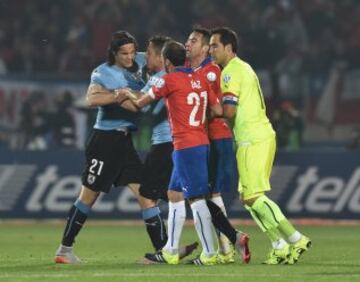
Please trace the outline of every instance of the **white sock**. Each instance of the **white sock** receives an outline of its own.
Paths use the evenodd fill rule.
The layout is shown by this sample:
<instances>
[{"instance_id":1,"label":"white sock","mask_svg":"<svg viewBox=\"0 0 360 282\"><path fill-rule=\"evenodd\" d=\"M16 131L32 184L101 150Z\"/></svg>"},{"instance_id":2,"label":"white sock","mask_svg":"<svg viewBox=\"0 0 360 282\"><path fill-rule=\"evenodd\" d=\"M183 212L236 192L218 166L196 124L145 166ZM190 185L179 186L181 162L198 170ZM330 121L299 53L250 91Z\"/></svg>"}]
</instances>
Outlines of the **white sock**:
<instances>
[{"instance_id":1,"label":"white sock","mask_svg":"<svg viewBox=\"0 0 360 282\"><path fill-rule=\"evenodd\" d=\"M276 250L284 248L287 244L287 242L282 238L280 238L280 239L274 242L272 242L272 245L273 249L278 249Z\"/></svg>"},{"instance_id":2,"label":"white sock","mask_svg":"<svg viewBox=\"0 0 360 282\"><path fill-rule=\"evenodd\" d=\"M218 239L219 247L221 255L222 254L228 254L232 249L232 245L228 238L222 233L218 232L216 232ZM212 197L210 200L214 203L221 209L225 216L227 216L226 209L223 200L221 196L214 196L216 197Z\"/></svg>"},{"instance_id":3,"label":"white sock","mask_svg":"<svg viewBox=\"0 0 360 282\"><path fill-rule=\"evenodd\" d=\"M301 239L301 235L302 236L300 232L296 231L292 234L292 235L288 237L288 241L291 243L295 243L299 241Z\"/></svg>"},{"instance_id":4,"label":"white sock","mask_svg":"<svg viewBox=\"0 0 360 282\"><path fill-rule=\"evenodd\" d=\"M186 216L185 201L181 201L175 203L169 202L168 225L168 239L166 244L163 249L167 252L171 254L177 254L178 252L180 240L181 235Z\"/></svg>"},{"instance_id":5,"label":"white sock","mask_svg":"<svg viewBox=\"0 0 360 282\"><path fill-rule=\"evenodd\" d=\"M195 228L202 245L203 251L205 255L210 257L216 253L214 246L214 231L213 227L210 213L206 204L205 200L199 200L191 204L191 208L192 210Z\"/></svg>"},{"instance_id":6,"label":"white sock","mask_svg":"<svg viewBox=\"0 0 360 282\"><path fill-rule=\"evenodd\" d=\"M68 253L72 253L73 247L71 246L65 246L61 244L60 245L57 250L56 253L56 255L60 255Z\"/></svg>"},{"instance_id":7,"label":"white sock","mask_svg":"<svg viewBox=\"0 0 360 282\"><path fill-rule=\"evenodd\" d=\"M221 196L214 196L216 197L212 197L211 200L214 203L221 209L225 216L227 216L226 210L225 207L223 200Z\"/></svg>"}]
</instances>

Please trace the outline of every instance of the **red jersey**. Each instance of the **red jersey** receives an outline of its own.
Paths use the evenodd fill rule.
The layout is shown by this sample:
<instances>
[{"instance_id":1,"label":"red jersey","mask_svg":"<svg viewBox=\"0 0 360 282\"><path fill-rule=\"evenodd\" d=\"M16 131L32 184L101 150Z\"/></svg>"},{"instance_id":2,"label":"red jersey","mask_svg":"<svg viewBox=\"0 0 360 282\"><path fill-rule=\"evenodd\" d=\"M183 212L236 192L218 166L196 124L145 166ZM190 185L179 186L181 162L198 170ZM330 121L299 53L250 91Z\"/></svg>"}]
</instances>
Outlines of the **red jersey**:
<instances>
[{"instance_id":1,"label":"red jersey","mask_svg":"<svg viewBox=\"0 0 360 282\"><path fill-rule=\"evenodd\" d=\"M206 78L210 85L213 91L217 96L220 101L222 101L222 94L220 88L220 82L221 70L219 66L212 62L210 58L208 58L203 61L199 67L194 70L197 73L202 74ZM208 122L208 131L209 139L212 140L228 138L232 138L232 132L231 130L223 118L214 118Z\"/></svg>"},{"instance_id":2,"label":"red jersey","mask_svg":"<svg viewBox=\"0 0 360 282\"><path fill-rule=\"evenodd\" d=\"M164 97L167 108L168 118L172 132L174 148L177 150L196 146L209 144L209 141L206 129L206 117L207 107L219 103L218 99L203 76L193 72L190 68L177 68L176 71L165 75L152 88L149 93L153 98L158 99Z\"/></svg>"}]
</instances>

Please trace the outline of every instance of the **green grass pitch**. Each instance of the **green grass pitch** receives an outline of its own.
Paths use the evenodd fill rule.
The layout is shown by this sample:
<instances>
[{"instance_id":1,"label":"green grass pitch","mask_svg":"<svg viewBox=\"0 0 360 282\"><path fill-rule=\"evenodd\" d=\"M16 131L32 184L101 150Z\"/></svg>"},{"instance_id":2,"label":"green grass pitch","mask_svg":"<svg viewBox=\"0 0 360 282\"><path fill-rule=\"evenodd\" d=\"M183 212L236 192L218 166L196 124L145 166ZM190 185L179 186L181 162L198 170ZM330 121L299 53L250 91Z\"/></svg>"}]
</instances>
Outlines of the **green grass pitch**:
<instances>
[{"instance_id":1,"label":"green grass pitch","mask_svg":"<svg viewBox=\"0 0 360 282\"><path fill-rule=\"evenodd\" d=\"M57 265L53 263L53 256L61 237L63 226L59 224L31 224L17 225L2 223L0 227L0 281L108 281L180 281L184 282L199 281L241 281L258 282L267 281L271 282L286 281L322 281L326 282L339 281L360 281L360 226L299 226L299 229L311 238L313 242L312 248L302 258L297 265L289 266L285 265L271 266L260 265L270 247L268 241L262 233L254 226L244 226L243 230L249 233L252 252L252 262L248 265L242 265L238 259L235 264L204 267L185 265L170 266L166 265L139 265L135 262L142 256L145 251L152 251L143 226L89 225L84 228L78 238L75 249L77 254L85 262L81 265ZM197 239L193 226L186 226L183 234L182 243L189 243Z\"/></svg>"}]
</instances>

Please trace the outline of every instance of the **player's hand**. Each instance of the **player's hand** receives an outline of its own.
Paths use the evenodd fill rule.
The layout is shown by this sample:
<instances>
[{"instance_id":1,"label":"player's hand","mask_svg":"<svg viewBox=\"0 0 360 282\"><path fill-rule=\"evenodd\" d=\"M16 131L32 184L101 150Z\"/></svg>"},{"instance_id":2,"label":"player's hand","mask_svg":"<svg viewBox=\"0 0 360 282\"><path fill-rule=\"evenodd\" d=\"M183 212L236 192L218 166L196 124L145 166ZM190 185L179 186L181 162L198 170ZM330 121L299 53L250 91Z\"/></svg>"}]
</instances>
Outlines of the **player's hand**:
<instances>
[{"instance_id":1,"label":"player's hand","mask_svg":"<svg viewBox=\"0 0 360 282\"><path fill-rule=\"evenodd\" d=\"M132 89L125 88L123 92L126 97L133 101L136 101L138 98L138 96L134 93L130 90Z\"/></svg>"},{"instance_id":2,"label":"player's hand","mask_svg":"<svg viewBox=\"0 0 360 282\"><path fill-rule=\"evenodd\" d=\"M115 102L120 103L121 103L128 99L125 94L126 92L125 93L125 88L120 88L122 89L115 89L114 92L114 96Z\"/></svg>"}]
</instances>

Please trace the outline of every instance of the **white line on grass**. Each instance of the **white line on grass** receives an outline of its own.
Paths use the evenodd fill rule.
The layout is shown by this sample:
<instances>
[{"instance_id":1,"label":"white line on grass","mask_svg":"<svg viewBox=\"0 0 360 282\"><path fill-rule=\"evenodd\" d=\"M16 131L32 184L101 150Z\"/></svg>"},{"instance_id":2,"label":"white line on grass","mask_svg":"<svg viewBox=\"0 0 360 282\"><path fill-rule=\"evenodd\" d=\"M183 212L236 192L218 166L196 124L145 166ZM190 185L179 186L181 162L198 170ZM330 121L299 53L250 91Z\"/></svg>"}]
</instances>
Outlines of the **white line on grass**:
<instances>
[{"instance_id":1,"label":"white line on grass","mask_svg":"<svg viewBox=\"0 0 360 282\"><path fill-rule=\"evenodd\" d=\"M87 276L92 277L147 277L151 276L154 277L216 277L242 277L246 276L253 277L284 277L284 274L256 273L258 274L251 273L247 274L241 273L236 274L226 273L191 273L193 274L185 273L174 273L170 272L155 272L157 273L133 272L126 273L118 272L103 272L87 273L86 277ZM42 272L40 273L16 273L0 274L0 279L5 278L31 279L36 278L69 278L73 277L80 276L84 277L84 273L74 274L76 273L54 273L50 272L46 273ZM360 277L360 274L355 273L351 274L350 273L343 276L350 277ZM290 275L293 277L294 273Z\"/></svg>"}]
</instances>

